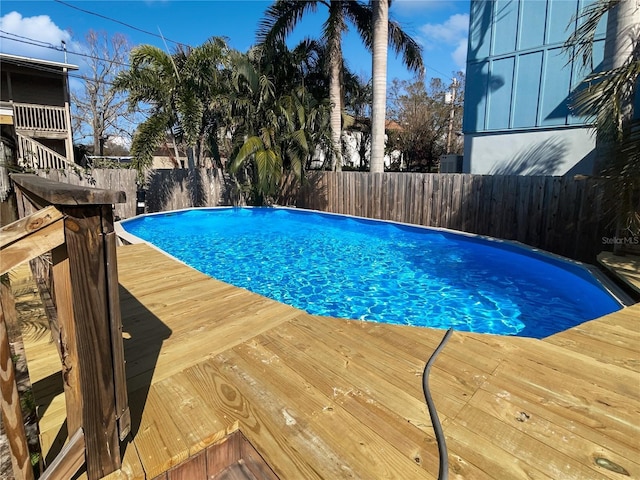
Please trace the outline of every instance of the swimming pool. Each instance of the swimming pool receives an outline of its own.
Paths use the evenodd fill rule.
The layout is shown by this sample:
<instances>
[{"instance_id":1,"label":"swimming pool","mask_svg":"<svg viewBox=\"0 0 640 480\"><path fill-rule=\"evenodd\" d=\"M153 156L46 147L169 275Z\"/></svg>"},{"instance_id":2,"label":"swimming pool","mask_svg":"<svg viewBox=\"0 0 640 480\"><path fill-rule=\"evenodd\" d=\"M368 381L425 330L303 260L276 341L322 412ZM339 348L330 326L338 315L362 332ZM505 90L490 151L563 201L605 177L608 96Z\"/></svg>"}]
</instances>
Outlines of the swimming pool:
<instances>
[{"instance_id":1,"label":"swimming pool","mask_svg":"<svg viewBox=\"0 0 640 480\"><path fill-rule=\"evenodd\" d=\"M581 265L516 244L441 230L332 214L284 208L230 208L198 209L143 216L120 222L125 231L154 245L187 264L215 278L318 315L409 325L541 338L619 309L621 305L606 288Z\"/></svg>"}]
</instances>

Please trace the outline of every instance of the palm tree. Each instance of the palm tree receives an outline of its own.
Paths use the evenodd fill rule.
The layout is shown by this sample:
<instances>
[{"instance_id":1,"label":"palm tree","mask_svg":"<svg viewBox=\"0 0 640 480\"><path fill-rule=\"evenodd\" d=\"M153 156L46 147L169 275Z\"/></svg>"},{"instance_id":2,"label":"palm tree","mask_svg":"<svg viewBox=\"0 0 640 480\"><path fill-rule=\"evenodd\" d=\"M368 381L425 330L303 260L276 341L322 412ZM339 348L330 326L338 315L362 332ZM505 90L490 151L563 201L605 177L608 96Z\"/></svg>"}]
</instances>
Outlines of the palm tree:
<instances>
[{"instance_id":1,"label":"palm tree","mask_svg":"<svg viewBox=\"0 0 640 480\"><path fill-rule=\"evenodd\" d=\"M255 203L266 203L278 197L281 177L285 171L291 171L297 180L301 180L317 145L328 144L328 103L315 97L305 86L307 80L312 80L317 47L306 41L289 51L282 42L274 50L257 47L242 55L236 57L233 77L234 93L230 99L234 120L234 135L236 144L229 170L240 178L248 178L250 182Z\"/></svg>"},{"instance_id":2,"label":"palm tree","mask_svg":"<svg viewBox=\"0 0 640 480\"><path fill-rule=\"evenodd\" d=\"M342 33L348 30L347 20L351 22L356 28L367 48L371 49L373 41L372 34L373 15L371 6L364 4L357 0L310 0L306 1L288 0L278 0L267 9L258 29L258 40L260 44L271 45L285 40L306 13L316 11L319 5L328 7L328 16L323 25L323 36L326 40L328 52L329 97L331 107L332 170L341 170L342 158L340 146L343 98L342 91L343 60L341 43ZM389 22L388 26L390 43L396 52L402 53L405 64L412 70L421 71L423 67L420 46L394 22Z\"/></svg>"},{"instance_id":3,"label":"palm tree","mask_svg":"<svg viewBox=\"0 0 640 480\"><path fill-rule=\"evenodd\" d=\"M372 67L373 91L371 133L371 148L370 169L371 173L380 173L384 171L384 143L386 112L387 51L388 37L388 18L389 0L372 0L373 12L373 44Z\"/></svg>"},{"instance_id":4,"label":"palm tree","mask_svg":"<svg viewBox=\"0 0 640 480\"><path fill-rule=\"evenodd\" d=\"M153 153L169 133L174 139L174 146L180 141L186 145L189 169L200 166L206 151L214 156L218 153L216 139L219 123L219 112L217 100L222 94L225 87L225 69L230 51L222 38L214 37L198 47L179 47L172 56L155 46L143 45L131 50L131 68L119 74L114 83L115 88L129 93L129 105L136 106L139 102L151 105L151 114L138 128L133 140L131 151L136 168L141 172L151 165Z\"/></svg>"},{"instance_id":5,"label":"palm tree","mask_svg":"<svg viewBox=\"0 0 640 480\"><path fill-rule=\"evenodd\" d=\"M640 8L636 2L617 0L598 0L584 9L579 15L580 25L570 36L565 44L565 50L569 52L571 60L580 62L592 70L594 39L597 27L602 18L608 14L605 47L605 63L603 71L595 72L587 76L575 93L573 103L576 112L593 120L597 139L596 151L599 173L606 178L605 199L615 221L617 234L640 235L640 122L634 118L634 105L640 72Z\"/></svg>"}]
</instances>

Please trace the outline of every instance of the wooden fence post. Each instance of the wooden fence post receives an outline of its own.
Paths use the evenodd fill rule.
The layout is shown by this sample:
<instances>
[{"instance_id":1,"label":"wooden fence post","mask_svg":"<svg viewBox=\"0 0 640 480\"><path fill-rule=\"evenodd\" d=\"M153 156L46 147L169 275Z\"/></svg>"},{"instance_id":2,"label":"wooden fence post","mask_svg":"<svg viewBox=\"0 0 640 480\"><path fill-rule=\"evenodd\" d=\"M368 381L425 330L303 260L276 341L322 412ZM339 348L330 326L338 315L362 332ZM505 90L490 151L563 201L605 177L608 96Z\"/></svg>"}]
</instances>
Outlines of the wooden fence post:
<instances>
[{"instance_id":1,"label":"wooden fence post","mask_svg":"<svg viewBox=\"0 0 640 480\"><path fill-rule=\"evenodd\" d=\"M105 262L105 252L102 227L102 208L98 206L69 207L61 206L61 210L65 215L65 236L68 253L76 333L76 339L80 369L80 387L83 405L82 421L87 452L87 474L90 479L100 478L120 467L119 443L116 421L113 364L112 360Z\"/></svg>"},{"instance_id":2,"label":"wooden fence post","mask_svg":"<svg viewBox=\"0 0 640 480\"><path fill-rule=\"evenodd\" d=\"M68 411L69 428L83 428L86 451L87 476L90 480L99 479L120 468L121 460L119 440L129 432L129 418L124 361L113 223L113 204L124 202L124 193L62 184L31 175L13 175L12 179L29 201L39 208L51 204L56 206L64 216L64 245L53 250L54 281L61 331L61 341L67 350L63 356L63 373L70 374L76 368L75 376L65 378L65 394L74 409L81 408L81 413Z\"/></svg>"}]
</instances>

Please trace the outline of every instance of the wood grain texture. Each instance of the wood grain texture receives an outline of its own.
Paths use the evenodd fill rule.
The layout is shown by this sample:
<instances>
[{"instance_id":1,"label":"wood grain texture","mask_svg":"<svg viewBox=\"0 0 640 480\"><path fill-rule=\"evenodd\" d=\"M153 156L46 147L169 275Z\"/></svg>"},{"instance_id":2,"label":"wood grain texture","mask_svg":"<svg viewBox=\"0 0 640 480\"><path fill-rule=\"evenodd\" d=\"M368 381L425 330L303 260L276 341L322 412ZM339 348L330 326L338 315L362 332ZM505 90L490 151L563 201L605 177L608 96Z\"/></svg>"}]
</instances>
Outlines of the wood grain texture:
<instances>
[{"instance_id":1,"label":"wood grain texture","mask_svg":"<svg viewBox=\"0 0 640 480\"><path fill-rule=\"evenodd\" d=\"M69 261L66 246L62 245L52 251L52 271L54 280L53 284L56 301L58 332L59 337L53 339L58 346L62 364L61 370L64 387L68 430L72 432L82 428L82 399L80 385L80 372L82 367L79 363L79 358L76 334L76 326L73 305L73 299Z\"/></svg>"},{"instance_id":2,"label":"wood grain texture","mask_svg":"<svg viewBox=\"0 0 640 480\"><path fill-rule=\"evenodd\" d=\"M125 193L121 191L108 190L61 183L34 175L30 174L13 174L10 179L33 201L39 204L38 199L46 201L46 205L70 206L87 205L110 205L120 203L124 203L126 199ZM45 205L36 205L43 208Z\"/></svg>"},{"instance_id":3,"label":"wood grain texture","mask_svg":"<svg viewBox=\"0 0 640 480\"><path fill-rule=\"evenodd\" d=\"M598 262L616 275L631 288L640 294L640 256L634 255L627 255L623 256L615 255L611 252L601 252L598 256Z\"/></svg>"},{"instance_id":4,"label":"wood grain texture","mask_svg":"<svg viewBox=\"0 0 640 480\"><path fill-rule=\"evenodd\" d=\"M0 274L4 274L21 264L47 252L65 242L63 222L61 218L43 227L24 236L18 241L6 244L0 251Z\"/></svg>"},{"instance_id":5,"label":"wood grain texture","mask_svg":"<svg viewBox=\"0 0 640 480\"><path fill-rule=\"evenodd\" d=\"M565 177L513 175L430 174L421 173L314 172L311 182L299 192L297 207L451 229L517 241L576 259L593 263L603 247L601 237L614 235L608 227L607 214L601 201L602 184L593 179L581 179Z\"/></svg>"},{"instance_id":6,"label":"wood grain texture","mask_svg":"<svg viewBox=\"0 0 640 480\"><path fill-rule=\"evenodd\" d=\"M109 212L99 207L65 207L65 232L73 300L78 356L80 366L80 387L83 405L82 421L87 452L87 471L90 480L99 478L119 468L121 464L116 422L114 379L111 337L108 307L107 275L105 263L105 247L103 242L102 219Z\"/></svg>"},{"instance_id":7,"label":"wood grain texture","mask_svg":"<svg viewBox=\"0 0 640 480\"><path fill-rule=\"evenodd\" d=\"M15 374L14 364L12 359L7 328L4 311L5 306L0 302L0 380L2 421L6 435L9 441L9 448L14 477L18 480L33 480L34 474L31 465L29 452Z\"/></svg>"},{"instance_id":8,"label":"wood grain texture","mask_svg":"<svg viewBox=\"0 0 640 480\"><path fill-rule=\"evenodd\" d=\"M102 229L104 236L105 247L107 302L114 378L115 400L115 409L118 426L119 440L124 440L131 431L131 421L128 400L125 366L124 350L121 313L119 295L116 244L116 239L110 214L106 219L102 218Z\"/></svg>"},{"instance_id":9,"label":"wood grain texture","mask_svg":"<svg viewBox=\"0 0 640 480\"><path fill-rule=\"evenodd\" d=\"M46 469L39 478L42 480L65 480L71 478L75 475L85 462L85 445L83 432L80 428L70 436L69 441L51 464Z\"/></svg>"},{"instance_id":10,"label":"wood grain texture","mask_svg":"<svg viewBox=\"0 0 640 480\"><path fill-rule=\"evenodd\" d=\"M445 332L438 330L316 317L205 277L143 244L117 249L125 349L132 418L132 436L124 454L122 469L107 478L115 480L160 476L239 430L279 478L327 479L354 478L434 478L437 474L437 449L421 390L421 370ZM625 469L632 478L640 477L640 439L638 381L640 304L542 340L455 332L432 369L430 382L449 450L450 479L616 479L616 475L595 462L600 457ZM44 413L45 437L64 421L64 411L53 401ZM35 371L45 374L51 359L40 353L43 343L28 343L27 356L33 353ZM242 473L251 473L249 455L243 455Z\"/></svg>"},{"instance_id":11,"label":"wood grain texture","mask_svg":"<svg viewBox=\"0 0 640 480\"><path fill-rule=\"evenodd\" d=\"M53 206L49 206L36 212L28 217L22 218L10 224L5 226L0 229L0 249L38 231L43 228L54 223L63 218L62 213Z\"/></svg>"}]
</instances>

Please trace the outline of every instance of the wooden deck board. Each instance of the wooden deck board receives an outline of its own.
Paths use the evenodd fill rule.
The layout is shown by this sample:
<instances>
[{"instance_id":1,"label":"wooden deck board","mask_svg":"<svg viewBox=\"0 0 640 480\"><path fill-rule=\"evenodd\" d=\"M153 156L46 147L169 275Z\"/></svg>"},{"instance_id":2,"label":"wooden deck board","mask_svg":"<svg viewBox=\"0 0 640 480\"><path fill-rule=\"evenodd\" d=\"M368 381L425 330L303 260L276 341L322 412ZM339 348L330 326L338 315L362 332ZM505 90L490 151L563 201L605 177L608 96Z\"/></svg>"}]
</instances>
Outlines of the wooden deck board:
<instances>
[{"instance_id":1,"label":"wooden deck board","mask_svg":"<svg viewBox=\"0 0 640 480\"><path fill-rule=\"evenodd\" d=\"M152 478L239 429L282 479L392 478L429 479L438 476L437 448L421 387L421 371L445 331L316 317L209 278L142 244L118 248L119 274L133 435L125 446L122 470L108 477L112 480ZM432 369L430 383L448 443L451 478L496 479L621 478L594 462L599 456L623 467L632 478L640 478L640 350L640 304L542 340L455 332ZM63 441L64 403L55 375L59 370L55 348L41 328L25 334L26 350L37 402L43 401L41 426L44 450L60 448Z\"/></svg>"},{"instance_id":2,"label":"wooden deck board","mask_svg":"<svg viewBox=\"0 0 640 480\"><path fill-rule=\"evenodd\" d=\"M598 255L597 259L599 263L609 270L626 284L640 294L640 256L636 255L615 255L611 252L602 252Z\"/></svg>"}]
</instances>

